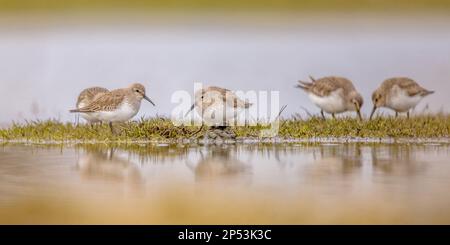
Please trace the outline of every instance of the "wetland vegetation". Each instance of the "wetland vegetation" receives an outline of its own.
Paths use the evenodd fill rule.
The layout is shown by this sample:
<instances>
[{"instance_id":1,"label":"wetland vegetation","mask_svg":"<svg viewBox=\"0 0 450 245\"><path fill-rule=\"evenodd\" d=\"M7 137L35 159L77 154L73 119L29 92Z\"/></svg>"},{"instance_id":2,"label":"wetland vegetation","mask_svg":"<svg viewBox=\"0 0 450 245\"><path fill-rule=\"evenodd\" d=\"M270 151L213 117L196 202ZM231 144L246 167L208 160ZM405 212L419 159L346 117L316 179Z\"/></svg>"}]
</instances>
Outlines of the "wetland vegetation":
<instances>
[{"instance_id":1,"label":"wetland vegetation","mask_svg":"<svg viewBox=\"0 0 450 245\"><path fill-rule=\"evenodd\" d=\"M53 120L43 121L33 121L19 124L15 123L10 126L0 130L0 140L5 141L48 142L89 142L152 141L173 141L187 139L197 139L202 138L208 127L190 126L174 126L169 118L158 117L138 120L116 125L115 133L111 132L108 125L97 125L91 126L83 124L78 125L71 123L65 123ZM369 138L447 138L450 134L450 115L444 114L414 116L409 119L402 117L378 117L373 120L360 121L351 117L324 120L314 116L307 119L296 117L280 120L278 138L283 139L305 139L321 137L332 138L350 137ZM260 124L255 126L249 126L231 127L238 138L246 138L259 139L261 130L270 128L270 126Z\"/></svg>"}]
</instances>

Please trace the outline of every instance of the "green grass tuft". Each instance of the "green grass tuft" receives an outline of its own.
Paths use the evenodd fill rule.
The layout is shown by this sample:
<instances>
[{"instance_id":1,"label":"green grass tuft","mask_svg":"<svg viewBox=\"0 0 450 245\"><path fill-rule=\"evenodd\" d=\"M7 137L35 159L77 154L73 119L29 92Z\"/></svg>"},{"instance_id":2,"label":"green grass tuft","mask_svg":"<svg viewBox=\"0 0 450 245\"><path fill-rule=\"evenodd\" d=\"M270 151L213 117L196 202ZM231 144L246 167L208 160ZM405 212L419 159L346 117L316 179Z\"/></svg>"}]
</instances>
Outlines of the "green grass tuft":
<instances>
[{"instance_id":1,"label":"green grass tuft","mask_svg":"<svg viewBox=\"0 0 450 245\"><path fill-rule=\"evenodd\" d=\"M189 139L202 137L207 128L203 127L201 131L199 126L174 126L168 118L149 118L116 125L114 135L106 124L92 126L86 125L75 125L71 123L64 123L53 120L28 122L21 124L15 123L7 129L0 129L0 140L7 141L15 141L19 140L30 141L56 141L60 142L69 141L86 141L104 142L127 141L147 141L152 140L157 141ZM354 118L344 118L323 120L317 117L312 117L308 119L302 119L294 118L281 120L278 136L282 138L291 138L304 139L318 137L353 137L376 138L431 138L450 137L450 115L438 114L436 115L428 115L416 116L409 119L402 117L397 118L387 117L378 117L371 121L366 120L361 122ZM232 127L238 137L258 137L262 129L267 129L268 126L259 125L255 126L248 126Z\"/></svg>"}]
</instances>

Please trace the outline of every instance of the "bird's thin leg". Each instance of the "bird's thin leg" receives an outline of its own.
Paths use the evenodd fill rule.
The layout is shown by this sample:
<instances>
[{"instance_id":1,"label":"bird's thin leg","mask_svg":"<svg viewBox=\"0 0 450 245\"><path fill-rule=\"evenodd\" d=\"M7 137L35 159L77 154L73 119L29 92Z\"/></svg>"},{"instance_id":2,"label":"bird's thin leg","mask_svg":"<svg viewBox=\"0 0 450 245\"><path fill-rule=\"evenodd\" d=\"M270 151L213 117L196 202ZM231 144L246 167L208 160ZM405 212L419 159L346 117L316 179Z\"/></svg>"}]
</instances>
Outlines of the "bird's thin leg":
<instances>
[{"instance_id":1,"label":"bird's thin leg","mask_svg":"<svg viewBox=\"0 0 450 245\"><path fill-rule=\"evenodd\" d=\"M77 113L75 117L77 118L75 118L76 122L76 125L78 128L79 124L79 117L80 117L78 113Z\"/></svg>"},{"instance_id":2,"label":"bird's thin leg","mask_svg":"<svg viewBox=\"0 0 450 245\"><path fill-rule=\"evenodd\" d=\"M109 126L112 134L114 134L113 125L113 123L111 122L109 122Z\"/></svg>"},{"instance_id":3,"label":"bird's thin leg","mask_svg":"<svg viewBox=\"0 0 450 245\"><path fill-rule=\"evenodd\" d=\"M321 111L321 115L324 120L326 119L324 113L322 109Z\"/></svg>"},{"instance_id":4,"label":"bird's thin leg","mask_svg":"<svg viewBox=\"0 0 450 245\"><path fill-rule=\"evenodd\" d=\"M398 116L398 112L396 110L395 114L395 118L399 117Z\"/></svg>"},{"instance_id":5,"label":"bird's thin leg","mask_svg":"<svg viewBox=\"0 0 450 245\"><path fill-rule=\"evenodd\" d=\"M411 112L407 111L407 116L408 120L410 117L410 113Z\"/></svg>"},{"instance_id":6,"label":"bird's thin leg","mask_svg":"<svg viewBox=\"0 0 450 245\"><path fill-rule=\"evenodd\" d=\"M335 119L336 119L335 114L336 113L332 113L332 118Z\"/></svg>"}]
</instances>

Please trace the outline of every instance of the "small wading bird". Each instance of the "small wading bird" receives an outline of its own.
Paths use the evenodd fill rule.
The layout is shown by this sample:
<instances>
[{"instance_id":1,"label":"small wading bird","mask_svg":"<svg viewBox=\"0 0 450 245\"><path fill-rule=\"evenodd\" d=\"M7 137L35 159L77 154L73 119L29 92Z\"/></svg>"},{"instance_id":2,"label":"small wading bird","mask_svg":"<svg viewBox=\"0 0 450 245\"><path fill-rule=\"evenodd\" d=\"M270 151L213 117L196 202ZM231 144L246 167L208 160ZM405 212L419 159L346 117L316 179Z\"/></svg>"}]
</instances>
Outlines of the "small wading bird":
<instances>
[{"instance_id":1,"label":"small wading bird","mask_svg":"<svg viewBox=\"0 0 450 245\"><path fill-rule=\"evenodd\" d=\"M82 108L86 106L99 97L103 94L110 91L108 89L100 87L89 87L91 88L84 89L79 95L76 104L76 108L78 109ZM88 114L84 113L80 113L80 116L86 120L91 126L95 123L101 122L101 121Z\"/></svg>"},{"instance_id":2,"label":"small wading bird","mask_svg":"<svg viewBox=\"0 0 450 245\"><path fill-rule=\"evenodd\" d=\"M372 100L374 105L370 117L371 120L377 108L384 107L390 108L395 111L396 118L400 112L406 112L408 119L410 115L409 110L413 108L425 97L435 92L434 91L430 91L422 87L413 80L409 78L403 77L394 77L386 80L381 84L379 88L374 91L372 95Z\"/></svg>"},{"instance_id":3,"label":"small wading bird","mask_svg":"<svg viewBox=\"0 0 450 245\"><path fill-rule=\"evenodd\" d=\"M363 104L363 98L356 90L351 81L345 78L332 76L321 78L316 80L310 76L312 83L300 81L296 87L305 91L313 103L321 109L321 115L325 120L324 111L331 114L333 118L335 118L335 114L350 111L356 111L360 120L362 120L361 112L360 111Z\"/></svg>"},{"instance_id":4,"label":"small wading bird","mask_svg":"<svg viewBox=\"0 0 450 245\"><path fill-rule=\"evenodd\" d=\"M186 116L195 108L207 126L210 126L214 129L224 130L229 126L234 123L238 115L244 110L250 107L252 104L239 98L235 93L227 89L213 86L198 90L195 94L195 99L194 103L186 114Z\"/></svg>"},{"instance_id":5,"label":"small wading bird","mask_svg":"<svg viewBox=\"0 0 450 245\"><path fill-rule=\"evenodd\" d=\"M123 122L127 121L136 115L140 108L142 99L149 101L154 107L155 105L146 95L144 86L138 83L134 83L127 88L118 89L107 92L101 95L90 103L81 108L70 110L71 113L84 113L102 122L108 122L111 130L113 132L112 122Z\"/></svg>"}]
</instances>

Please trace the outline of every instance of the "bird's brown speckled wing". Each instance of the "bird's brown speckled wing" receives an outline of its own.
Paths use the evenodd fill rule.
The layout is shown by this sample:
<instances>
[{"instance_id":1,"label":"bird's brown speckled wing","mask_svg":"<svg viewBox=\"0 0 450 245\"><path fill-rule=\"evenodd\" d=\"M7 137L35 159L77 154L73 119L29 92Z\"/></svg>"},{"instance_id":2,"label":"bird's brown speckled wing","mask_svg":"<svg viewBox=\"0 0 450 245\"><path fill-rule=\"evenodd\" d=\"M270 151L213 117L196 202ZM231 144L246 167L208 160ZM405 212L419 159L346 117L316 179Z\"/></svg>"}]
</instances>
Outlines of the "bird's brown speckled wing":
<instances>
[{"instance_id":1,"label":"bird's brown speckled wing","mask_svg":"<svg viewBox=\"0 0 450 245\"><path fill-rule=\"evenodd\" d=\"M78 112L89 112L108 111L112 111L116 109L122 102L124 98L124 94L118 91L117 92L113 91L104 94L99 97L86 106L82 108L78 109Z\"/></svg>"},{"instance_id":2,"label":"bird's brown speckled wing","mask_svg":"<svg viewBox=\"0 0 450 245\"><path fill-rule=\"evenodd\" d=\"M317 80L310 86L308 91L316 95L321 97L330 95L330 93L337 90L342 87L338 80L339 79L337 79L333 77L324 77L326 78L321 78Z\"/></svg>"},{"instance_id":3,"label":"bird's brown speckled wing","mask_svg":"<svg viewBox=\"0 0 450 245\"><path fill-rule=\"evenodd\" d=\"M89 103L93 101L96 96L102 93L106 93L110 91L109 90L105 88L99 87L92 87L90 88L84 89L79 95L76 103L76 107L78 108L80 103L84 101L86 104L86 102Z\"/></svg>"},{"instance_id":4,"label":"bird's brown speckled wing","mask_svg":"<svg viewBox=\"0 0 450 245\"><path fill-rule=\"evenodd\" d=\"M391 84L391 86L397 85L400 88L406 91L409 96L414 96L419 94L421 95L425 95L431 92L427 90L422 87L416 82L412 79L403 77L398 77L400 78L393 78L388 80Z\"/></svg>"},{"instance_id":5,"label":"bird's brown speckled wing","mask_svg":"<svg viewBox=\"0 0 450 245\"><path fill-rule=\"evenodd\" d=\"M223 88L212 86L210 87L208 87L207 90L209 91L216 92L218 93L224 97L226 96L226 94L231 92L232 91L224 88Z\"/></svg>"},{"instance_id":6,"label":"bird's brown speckled wing","mask_svg":"<svg viewBox=\"0 0 450 245\"><path fill-rule=\"evenodd\" d=\"M236 94L232 91L224 88L216 87L213 86L208 88L209 91L212 91L220 93L221 96L224 102L225 102L229 105L235 107L249 108L252 104L243 100L236 96Z\"/></svg>"}]
</instances>

